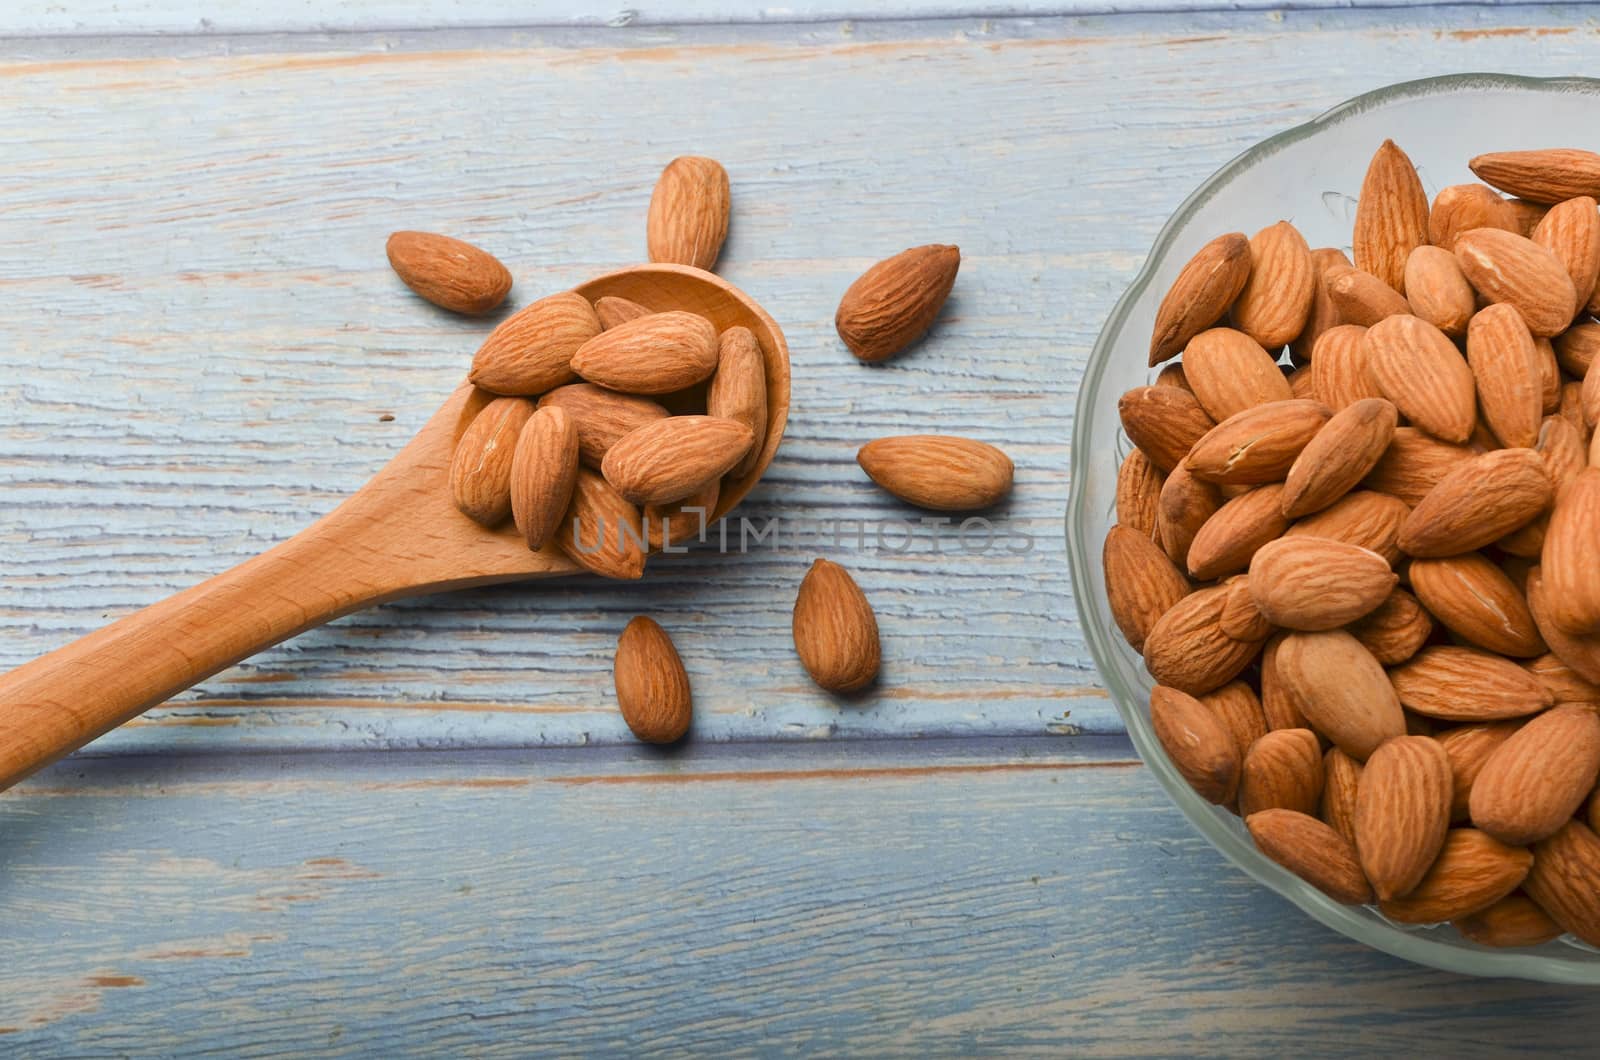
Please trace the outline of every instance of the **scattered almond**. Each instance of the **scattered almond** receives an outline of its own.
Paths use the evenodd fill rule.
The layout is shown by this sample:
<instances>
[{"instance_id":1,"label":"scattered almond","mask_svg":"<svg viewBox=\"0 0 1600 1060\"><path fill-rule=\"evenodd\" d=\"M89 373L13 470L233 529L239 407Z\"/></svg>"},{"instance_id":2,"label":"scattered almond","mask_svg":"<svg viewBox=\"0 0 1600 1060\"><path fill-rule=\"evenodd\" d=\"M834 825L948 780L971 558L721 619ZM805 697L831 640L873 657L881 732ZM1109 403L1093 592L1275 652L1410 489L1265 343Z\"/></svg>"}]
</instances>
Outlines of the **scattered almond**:
<instances>
[{"instance_id":1,"label":"scattered almond","mask_svg":"<svg viewBox=\"0 0 1600 1060\"><path fill-rule=\"evenodd\" d=\"M694 156L682 156L670 162L659 177L651 198L647 219L647 246L650 261L683 264L706 270L714 267L727 234L731 209L730 182L725 169L713 159Z\"/></svg>"},{"instance_id":2,"label":"scattered almond","mask_svg":"<svg viewBox=\"0 0 1600 1060\"><path fill-rule=\"evenodd\" d=\"M386 251L391 266L407 287L428 301L445 309L468 315L481 315L492 311L503 302L512 285L512 277L503 264L492 255L469 243L443 235L412 231L392 233L387 242Z\"/></svg>"},{"instance_id":3,"label":"scattered almond","mask_svg":"<svg viewBox=\"0 0 1600 1060\"><path fill-rule=\"evenodd\" d=\"M938 511L973 511L991 507L1008 495L1012 485L1013 463L1002 451L992 445L965 438L940 435L907 435L876 439L859 449L856 461L873 481L897 498L920 507Z\"/></svg>"},{"instance_id":4,"label":"scattered almond","mask_svg":"<svg viewBox=\"0 0 1600 1060\"><path fill-rule=\"evenodd\" d=\"M657 744L671 744L682 738L689 728L692 716L692 696L688 677L671 637L651 618L639 615L630 621L619 638L614 661L614 682L620 711L631 732L641 741Z\"/></svg>"},{"instance_id":5,"label":"scattered almond","mask_svg":"<svg viewBox=\"0 0 1600 1060\"><path fill-rule=\"evenodd\" d=\"M950 245L932 244L906 250L873 266L848 288L838 306L835 321L837 333L859 360L870 362L882 361L895 355L921 338L928 331L953 287L960 264L959 248Z\"/></svg>"},{"instance_id":6,"label":"scattered almond","mask_svg":"<svg viewBox=\"0 0 1600 1060\"><path fill-rule=\"evenodd\" d=\"M800 585L793 613L793 638L799 658L814 682L829 692L848 693L860 690L877 678L881 655L878 626L871 605L846 568L821 558L815 561Z\"/></svg>"}]
</instances>

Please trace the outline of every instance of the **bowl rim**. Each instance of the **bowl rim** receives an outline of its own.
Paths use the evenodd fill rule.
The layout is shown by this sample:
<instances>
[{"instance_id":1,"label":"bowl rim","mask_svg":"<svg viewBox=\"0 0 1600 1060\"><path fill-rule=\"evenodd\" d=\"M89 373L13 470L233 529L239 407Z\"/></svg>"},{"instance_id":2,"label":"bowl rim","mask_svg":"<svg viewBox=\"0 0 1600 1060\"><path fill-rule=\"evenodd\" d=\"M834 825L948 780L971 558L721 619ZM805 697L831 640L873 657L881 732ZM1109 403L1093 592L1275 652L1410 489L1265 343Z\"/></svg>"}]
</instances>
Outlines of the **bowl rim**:
<instances>
[{"instance_id":1,"label":"bowl rim","mask_svg":"<svg viewBox=\"0 0 1600 1060\"><path fill-rule=\"evenodd\" d=\"M1072 528L1084 518L1087 501L1083 475L1073 473L1064 527L1075 603L1086 644L1134 746L1183 815L1229 863L1334 931L1392 956L1443 971L1478 976L1497 976L1563 984L1600 985L1600 962L1591 957L1573 961L1543 952L1448 943L1408 932L1355 907L1342 906L1265 857L1244 839L1245 833L1220 818L1181 778L1161 754L1147 720L1131 703L1143 694L1123 686L1107 664L1112 647L1088 605L1093 591L1088 572L1099 561L1098 546L1075 538ZM1115 340L1125 328L1134 306L1150 286L1168 245L1199 209L1233 179L1279 151L1371 109L1400 100L1464 90L1503 89L1541 93L1583 92L1600 94L1600 79L1576 76L1542 78L1494 73L1455 73L1397 83L1353 97L1300 124L1266 138L1228 161L1187 196L1160 230L1137 275L1113 307L1090 352L1076 400L1071 449L1074 473L1079 468L1079 455L1093 451L1084 405L1089 394L1098 392Z\"/></svg>"}]
</instances>

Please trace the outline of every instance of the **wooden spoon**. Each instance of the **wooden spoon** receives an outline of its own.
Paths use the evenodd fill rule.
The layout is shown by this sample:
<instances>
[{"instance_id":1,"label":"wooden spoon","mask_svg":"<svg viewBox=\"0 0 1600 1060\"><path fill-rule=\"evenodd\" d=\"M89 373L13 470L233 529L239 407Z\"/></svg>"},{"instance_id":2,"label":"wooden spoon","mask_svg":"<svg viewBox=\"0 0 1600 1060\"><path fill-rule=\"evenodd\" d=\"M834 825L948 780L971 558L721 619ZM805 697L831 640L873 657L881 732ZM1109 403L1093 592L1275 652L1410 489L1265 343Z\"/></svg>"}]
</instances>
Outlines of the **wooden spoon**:
<instances>
[{"instance_id":1,"label":"wooden spoon","mask_svg":"<svg viewBox=\"0 0 1600 1060\"><path fill-rule=\"evenodd\" d=\"M354 610L394 599L492 583L567 575L581 571L552 545L532 553L512 526L490 531L455 510L447 480L456 440L491 396L466 384L456 391L391 462L338 508L297 535L249 561L0 676L0 790L194 684L274 644ZM742 324L757 336L766 362L768 425L759 460L749 474L724 484L714 515L719 518L741 500L769 466L785 429L790 391L788 351L781 329L751 298L716 276L687 266L652 264L620 270L575 288L584 297L620 296L654 309L683 309L706 316L720 329Z\"/></svg>"}]
</instances>

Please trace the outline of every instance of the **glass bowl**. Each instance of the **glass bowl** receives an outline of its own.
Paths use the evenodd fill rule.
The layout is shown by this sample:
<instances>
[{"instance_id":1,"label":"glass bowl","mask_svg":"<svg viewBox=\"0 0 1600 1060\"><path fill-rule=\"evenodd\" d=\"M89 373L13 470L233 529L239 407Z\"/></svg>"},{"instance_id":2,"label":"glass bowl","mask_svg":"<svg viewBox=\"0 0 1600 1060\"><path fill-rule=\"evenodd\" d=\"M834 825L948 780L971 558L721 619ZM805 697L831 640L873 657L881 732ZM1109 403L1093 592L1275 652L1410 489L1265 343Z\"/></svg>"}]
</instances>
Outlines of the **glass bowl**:
<instances>
[{"instance_id":1,"label":"glass bowl","mask_svg":"<svg viewBox=\"0 0 1600 1060\"><path fill-rule=\"evenodd\" d=\"M1355 199L1371 154L1386 137L1396 140L1416 164L1430 200L1441 187L1476 180L1466 166L1469 158L1488 151L1583 145L1600 101L1600 81L1574 78L1540 79L1474 74L1416 80L1366 94L1245 151L1202 184L1166 223L1141 271L1115 307L1091 353L1076 408L1067 537L1075 597L1087 643L1136 748L1174 802L1208 841L1241 870L1338 932L1395 956L1451 972L1567 983L1600 983L1600 951L1567 938L1527 949L1494 949L1468 941L1449 926L1417 927L1390 923L1373 908L1341 906L1258 853L1238 817L1199 798L1166 759L1149 724L1148 697L1153 682L1111 619L1104 586L1100 549L1113 517L1118 464L1131 447L1120 430L1116 401L1126 389L1149 383L1156 373L1145 365L1157 304L1183 265L1208 239L1228 231L1255 232L1283 218L1294 222L1312 246L1349 247Z\"/></svg>"}]
</instances>

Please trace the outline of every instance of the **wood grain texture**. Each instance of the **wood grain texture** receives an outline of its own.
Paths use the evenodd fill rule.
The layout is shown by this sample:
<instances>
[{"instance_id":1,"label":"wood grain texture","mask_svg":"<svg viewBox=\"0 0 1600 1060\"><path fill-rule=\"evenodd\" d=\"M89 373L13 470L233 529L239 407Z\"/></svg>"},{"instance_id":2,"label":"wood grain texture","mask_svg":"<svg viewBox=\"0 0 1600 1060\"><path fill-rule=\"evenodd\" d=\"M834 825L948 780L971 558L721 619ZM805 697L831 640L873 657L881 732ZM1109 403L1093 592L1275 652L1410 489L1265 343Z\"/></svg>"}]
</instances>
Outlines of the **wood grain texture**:
<instances>
[{"instance_id":1,"label":"wood grain texture","mask_svg":"<svg viewBox=\"0 0 1600 1060\"><path fill-rule=\"evenodd\" d=\"M804 760L729 746L670 759L627 749L213 759L178 764L158 757L88 760L53 768L0 802L0 900L9 914L0 992L0 1050L10 1055L478 1055L774 1055L1278 1055L1361 1056L1392 1049L1474 1057L1519 1050L1582 1050L1592 1032L1591 992L1429 973L1336 938L1230 869L1196 837L1118 740L1085 740L1077 750L1038 740L1011 746L965 742L944 751L868 744L821 746Z\"/></svg>"},{"instance_id":2,"label":"wood grain texture","mask_svg":"<svg viewBox=\"0 0 1600 1060\"><path fill-rule=\"evenodd\" d=\"M623 27L756 22L799 23L862 19L1001 18L1167 11L1386 7L1422 3L1426 0L1001 0L992 3L981 0L810 0L788 4L753 4L730 0L640 0L608 6L574 0L306 0L289 6L262 0L119 0L11 0L0 13L0 35L195 34L373 30L523 25ZM1502 6L1543 2L1539 0L1471 0L1475 5Z\"/></svg>"}]
</instances>

